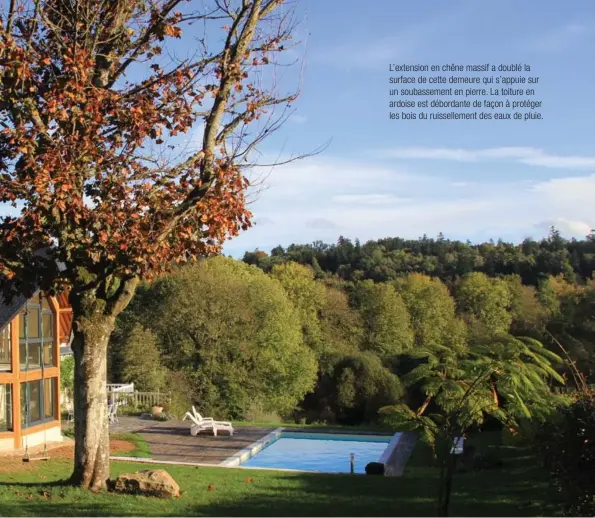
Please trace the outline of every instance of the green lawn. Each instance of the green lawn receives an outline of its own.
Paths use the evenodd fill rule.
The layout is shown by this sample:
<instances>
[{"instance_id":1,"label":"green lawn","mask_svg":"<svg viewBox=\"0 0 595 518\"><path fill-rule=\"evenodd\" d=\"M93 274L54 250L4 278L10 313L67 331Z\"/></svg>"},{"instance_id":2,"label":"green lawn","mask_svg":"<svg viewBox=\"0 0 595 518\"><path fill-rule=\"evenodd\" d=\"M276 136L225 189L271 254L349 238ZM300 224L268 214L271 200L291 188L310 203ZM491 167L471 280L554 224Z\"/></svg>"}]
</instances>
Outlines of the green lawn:
<instances>
[{"instance_id":1,"label":"green lawn","mask_svg":"<svg viewBox=\"0 0 595 518\"><path fill-rule=\"evenodd\" d=\"M130 451L121 451L116 453L115 455L123 457L132 457L151 458L151 453L149 444L138 434L134 433L113 433L109 435L111 439L127 441L132 443L135 445L135 449ZM74 439L74 429L72 428L62 429L62 434L70 438Z\"/></svg>"},{"instance_id":2,"label":"green lawn","mask_svg":"<svg viewBox=\"0 0 595 518\"><path fill-rule=\"evenodd\" d=\"M132 433L115 433L110 435L110 439L121 440L130 442L135 445L135 449L127 452L118 452L114 455L128 457L150 458L152 457L149 444L138 434Z\"/></svg>"},{"instance_id":3,"label":"green lawn","mask_svg":"<svg viewBox=\"0 0 595 518\"><path fill-rule=\"evenodd\" d=\"M399 478L341 475L324 475L235 469L170 466L164 466L181 486L182 498L172 501L134 496L125 496L107 493L98 495L65 486L59 482L70 474L71 461L53 460L39 464L27 471L0 473L0 516L31 516L35 515L82 516L186 515L239 516L435 516L436 479L437 472L425 447L418 445L408 465L405 475ZM504 468L456 475L451 510L453 516L548 516L548 487L543 474L528 451L521 448L502 449ZM146 464L113 462L111 475L149 468ZM498 434L482 434L477 447L483 449L498 440ZM215 486L210 492L209 485Z\"/></svg>"}]
</instances>

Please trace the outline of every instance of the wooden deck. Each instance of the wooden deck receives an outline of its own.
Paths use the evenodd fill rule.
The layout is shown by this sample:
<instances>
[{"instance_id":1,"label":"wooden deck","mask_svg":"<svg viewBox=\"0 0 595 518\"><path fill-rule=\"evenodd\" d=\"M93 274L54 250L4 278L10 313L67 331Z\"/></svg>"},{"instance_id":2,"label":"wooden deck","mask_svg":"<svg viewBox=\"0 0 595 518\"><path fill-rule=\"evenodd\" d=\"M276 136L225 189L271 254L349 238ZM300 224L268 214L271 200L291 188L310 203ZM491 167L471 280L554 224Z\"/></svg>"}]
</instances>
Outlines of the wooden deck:
<instances>
[{"instance_id":1,"label":"wooden deck","mask_svg":"<svg viewBox=\"0 0 595 518\"><path fill-rule=\"evenodd\" d=\"M158 421L142 419L130 416L120 416L118 422L110 425L110 433L138 433L149 444L153 459L159 461L181 462L216 465L270 433L275 428L265 427L234 427L234 434L231 438L226 431L220 431L218 436L214 437L211 432L204 432L194 437L190 435L190 423L183 421ZM72 427L72 423L63 423L63 430Z\"/></svg>"},{"instance_id":2,"label":"wooden deck","mask_svg":"<svg viewBox=\"0 0 595 518\"><path fill-rule=\"evenodd\" d=\"M168 421L154 424L140 431L140 435L149 443L153 460L195 463L200 463L217 465L229 457L271 432L275 428L253 427L234 427L234 435L230 436L221 430L216 438L210 432L204 432L194 437L190 435L190 426L187 422L173 421Z\"/></svg>"}]
</instances>

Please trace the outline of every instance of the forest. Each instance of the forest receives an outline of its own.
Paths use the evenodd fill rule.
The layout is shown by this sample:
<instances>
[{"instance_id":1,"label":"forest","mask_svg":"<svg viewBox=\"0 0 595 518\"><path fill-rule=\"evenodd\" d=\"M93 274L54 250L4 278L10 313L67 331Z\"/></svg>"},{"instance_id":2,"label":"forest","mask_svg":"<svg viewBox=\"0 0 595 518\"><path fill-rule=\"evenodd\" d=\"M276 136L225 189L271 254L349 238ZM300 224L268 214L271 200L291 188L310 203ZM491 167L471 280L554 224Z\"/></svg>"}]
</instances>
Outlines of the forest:
<instances>
[{"instance_id":1,"label":"forest","mask_svg":"<svg viewBox=\"0 0 595 518\"><path fill-rule=\"evenodd\" d=\"M421 366L458 365L477 357L478 346L492 359L499 353L534 359L545 370L533 378L560 392L594 381L595 355L595 238L567 241L554 229L541 241L526 240L517 245L500 241L475 245L443 238L410 240L390 238L360 244L341 237L336 244L317 243L274 248L269 254L258 250L246 253L242 261L222 256L192 261L142 286L127 310L121 315L109 349L109 378L114 381L134 381L139 390L166 390L172 392L171 412L184 413L191 402L199 402L205 412L234 419L357 424L378 422L380 409L403 403L420 408L431 391L417 377ZM494 396L509 400L505 383L493 383ZM514 390L534 390L533 382L516 383Z\"/></svg>"}]
</instances>

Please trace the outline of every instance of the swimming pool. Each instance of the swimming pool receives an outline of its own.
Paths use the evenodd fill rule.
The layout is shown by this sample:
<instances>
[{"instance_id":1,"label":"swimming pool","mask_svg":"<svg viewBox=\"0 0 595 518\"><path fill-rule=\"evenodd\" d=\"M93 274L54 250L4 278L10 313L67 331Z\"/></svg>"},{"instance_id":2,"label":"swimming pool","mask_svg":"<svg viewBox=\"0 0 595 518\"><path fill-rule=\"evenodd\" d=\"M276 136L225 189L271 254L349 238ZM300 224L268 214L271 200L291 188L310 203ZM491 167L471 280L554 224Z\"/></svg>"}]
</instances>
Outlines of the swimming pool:
<instances>
[{"instance_id":1,"label":"swimming pool","mask_svg":"<svg viewBox=\"0 0 595 518\"><path fill-rule=\"evenodd\" d=\"M394 436L356 435L317 433L282 432L263 449L240 464L245 467L259 468L287 469L333 473L350 473L350 456L354 453L354 473L365 473L365 466L370 462L377 462L385 451Z\"/></svg>"}]
</instances>

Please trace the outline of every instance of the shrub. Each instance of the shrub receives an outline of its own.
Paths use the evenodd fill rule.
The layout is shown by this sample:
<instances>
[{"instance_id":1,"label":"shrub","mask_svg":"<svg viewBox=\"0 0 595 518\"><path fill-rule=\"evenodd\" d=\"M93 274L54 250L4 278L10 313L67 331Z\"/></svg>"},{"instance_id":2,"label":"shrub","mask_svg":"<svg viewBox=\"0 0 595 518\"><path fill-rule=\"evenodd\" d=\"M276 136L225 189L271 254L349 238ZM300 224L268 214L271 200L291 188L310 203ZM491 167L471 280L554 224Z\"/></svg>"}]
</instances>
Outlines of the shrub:
<instances>
[{"instance_id":1,"label":"shrub","mask_svg":"<svg viewBox=\"0 0 595 518\"><path fill-rule=\"evenodd\" d=\"M245 414L245 420L254 422L269 423L277 423L282 421L282 420L278 413L269 411L267 411L259 401L252 401L248 406L248 408Z\"/></svg>"},{"instance_id":2,"label":"shrub","mask_svg":"<svg viewBox=\"0 0 595 518\"><path fill-rule=\"evenodd\" d=\"M163 405L165 414L181 419L186 412L189 411L193 403L193 389L190 381L183 372L170 372L166 384L166 388L171 394L171 398L169 402Z\"/></svg>"},{"instance_id":3,"label":"shrub","mask_svg":"<svg viewBox=\"0 0 595 518\"><path fill-rule=\"evenodd\" d=\"M68 399L72 399L74 387L74 356L67 356L61 360L60 365L60 383L61 389L63 393Z\"/></svg>"},{"instance_id":4,"label":"shrub","mask_svg":"<svg viewBox=\"0 0 595 518\"><path fill-rule=\"evenodd\" d=\"M595 392L579 394L569 405L559 407L557 413L536 437L536 445L542 457L545 468L549 471L553 485L562 497L563 514L570 516L595 516Z\"/></svg>"},{"instance_id":5,"label":"shrub","mask_svg":"<svg viewBox=\"0 0 595 518\"><path fill-rule=\"evenodd\" d=\"M166 379L167 371L163 368L156 337L151 331L137 324L133 326L125 339L123 353L123 374L125 382L133 382L137 390L154 392L162 389Z\"/></svg>"}]
</instances>

